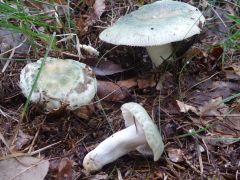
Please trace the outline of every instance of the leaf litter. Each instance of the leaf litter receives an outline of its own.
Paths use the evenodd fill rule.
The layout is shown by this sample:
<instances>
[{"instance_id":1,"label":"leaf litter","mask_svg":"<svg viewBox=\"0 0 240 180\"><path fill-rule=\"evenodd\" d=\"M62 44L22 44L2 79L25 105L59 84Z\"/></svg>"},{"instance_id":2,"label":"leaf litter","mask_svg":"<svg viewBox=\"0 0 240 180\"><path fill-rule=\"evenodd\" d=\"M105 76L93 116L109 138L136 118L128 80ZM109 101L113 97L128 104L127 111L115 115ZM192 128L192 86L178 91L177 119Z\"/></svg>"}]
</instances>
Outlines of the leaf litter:
<instances>
[{"instance_id":1,"label":"leaf litter","mask_svg":"<svg viewBox=\"0 0 240 180\"><path fill-rule=\"evenodd\" d=\"M37 104L31 104L26 117L21 125L17 138L10 147L18 147L11 154L1 141L0 146L1 158L20 152L33 151L58 143L41 152L45 159L51 159L50 164L56 164L48 169L47 162L43 170L35 172L37 167L28 169L30 174L43 175L39 172L48 172L46 178L65 179L116 179L120 177L124 179L180 179L195 179L200 177L232 179L239 177L240 109L239 95L232 99L230 97L240 92L239 79L239 55L235 50L225 49L221 44L226 35L222 32L229 32L229 27L234 23L225 18L226 8L231 14L240 8L231 5L236 1L218 3L211 7L205 4L203 8L209 8L205 11L209 21L205 35L174 63L164 63L157 72L152 70L150 62L145 51L141 48L117 47L101 42L97 37L104 28L110 25L121 16L151 1L117 1L90 0L81 2L73 1L70 5L74 12L73 18L76 23L78 36L81 44L86 44L81 61L94 67L98 81L98 96L90 106L83 107L75 112L58 112L53 116L45 114ZM124 127L119 109L122 103L134 101L143 105L161 128L166 148L166 153L159 162L153 162L135 153L131 156L126 155L114 163L103 168L103 170L93 175L86 173L82 166L82 161L87 152L115 131L122 129ZM17 62L13 62L5 72L0 74L0 129L5 139L5 143L9 143L14 134L14 130L21 116L21 110L25 100L18 87L19 73L25 62ZM51 56L79 59L77 51L68 39L58 44L67 54L56 51L51 52ZM57 9L58 16L54 13L50 13L56 20L56 16L60 23L64 23L66 11ZM40 9L44 11L51 11L52 7L47 7L43 4L31 4L27 7ZM9 163L22 167L15 158L0 160L4 167ZM55 1L55 6L68 8L66 0ZM37 54L29 54L36 59L43 56L44 49L40 49ZM198 2L186 1L199 6ZM99 51L99 58L95 55ZM60 25L60 30L65 31ZM5 64L0 64L1 69ZM47 22L53 22L52 18ZM47 28L42 30L47 32Z\"/></svg>"}]
</instances>

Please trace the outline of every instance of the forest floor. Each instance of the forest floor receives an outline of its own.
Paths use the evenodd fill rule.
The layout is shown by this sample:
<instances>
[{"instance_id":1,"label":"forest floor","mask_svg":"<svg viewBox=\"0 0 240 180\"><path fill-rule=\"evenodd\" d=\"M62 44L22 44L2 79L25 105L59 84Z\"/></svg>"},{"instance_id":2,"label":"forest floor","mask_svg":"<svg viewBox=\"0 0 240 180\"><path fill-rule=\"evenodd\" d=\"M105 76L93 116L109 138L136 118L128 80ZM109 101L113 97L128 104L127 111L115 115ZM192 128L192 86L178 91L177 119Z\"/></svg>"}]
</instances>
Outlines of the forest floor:
<instances>
[{"instance_id":1,"label":"forest floor","mask_svg":"<svg viewBox=\"0 0 240 180\"><path fill-rule=\"evenodd\" d=\"M38 20L24 18L17 13L17 17L12 16L5 21L1 20L0 39L0 158L0 165L3 170L3 162L7 162L9 167L19 162L8 162L11 157L19 157L29 155L45 159L50 162L46 179L137 179L240 179L240 20L239 16L240 8L239 0L226 1L204 1L184 0L184 1L199 8L204 14L206 21L203 31L180 56L173 61L166 61L158 68L153 68L145 48L138 47L116 46L102 42L98 37L101 32L116 21L119 17L137 9L144 4L151 3L147 0L125 0L121 1L87 0L83 1L73 0L69 3L64 0L55 0L54 5L49 2L31 1L26 0L21 6L21 10L28 14L32 12L46 12L40 19L46 23L42 25ZM97 97L93 99L92 103L72 112L63 110L47 114L39 104L30 103L24 114L26 99L21 92L19 85L20 72L25 65L44 56L49 45L47 41L55 31L56 33L54 44L47 55L63 59L73 59L87 64L93 69L96 75L98 86ZM161 131L166 150L158 162L154 162L152 157L145 157L136 151L132 152L105 166L98 172L91 174L85 171L82 164L85 155L112 134L124 128L124 124L120 108L125 102L136 102L141 104L156 123ZM97 57L79 47L84 44L89 45L99 51L100 55ZM1 4L1 17L6 17L7 9ZM20 4L13 6L6 2L8 6L18 9ZM14 175L21 177L26 171ZM33 167L33 178L40 170L35 172ZM7 30L9 28L18 32Z\"/></svg>"}]
</instances>

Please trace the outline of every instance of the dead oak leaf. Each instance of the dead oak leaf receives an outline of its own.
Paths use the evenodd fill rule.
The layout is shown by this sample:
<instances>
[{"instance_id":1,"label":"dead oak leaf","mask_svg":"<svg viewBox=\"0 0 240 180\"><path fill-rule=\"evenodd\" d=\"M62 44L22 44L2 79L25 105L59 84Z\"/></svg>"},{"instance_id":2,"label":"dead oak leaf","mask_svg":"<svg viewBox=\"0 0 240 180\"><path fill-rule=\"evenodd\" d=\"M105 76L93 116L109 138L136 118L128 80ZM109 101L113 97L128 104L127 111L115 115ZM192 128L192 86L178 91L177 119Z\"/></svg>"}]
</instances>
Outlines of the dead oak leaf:
<instances>
[{"instance_id":1,"label":"dead oak leaf","mask_svg":"<svg viewBox=\"0 0 240 180\"><path fill-rule=\"evenodd\" d=\"M16 179L33 180L31 179L38 180L43 180L47 173L49 168L49 161L29 156L21 156L23 157L11 158L3 160L0 161L0 178L1 180L8 179Z\"/></svg>"},{"instance_id":2,"label":"dead oak leaf","mask_svg":"<svg viewBox=\"0 0 240 180\"><path fill-rule=\"evenodd\" d=\"M186 113L187 112L191 111L197 114L199 114L196 108L190 105L185 104L185 103L178 100L175 101L177 102L179 109L180 107L180 112Z\"/></svg>"}]
</instances>

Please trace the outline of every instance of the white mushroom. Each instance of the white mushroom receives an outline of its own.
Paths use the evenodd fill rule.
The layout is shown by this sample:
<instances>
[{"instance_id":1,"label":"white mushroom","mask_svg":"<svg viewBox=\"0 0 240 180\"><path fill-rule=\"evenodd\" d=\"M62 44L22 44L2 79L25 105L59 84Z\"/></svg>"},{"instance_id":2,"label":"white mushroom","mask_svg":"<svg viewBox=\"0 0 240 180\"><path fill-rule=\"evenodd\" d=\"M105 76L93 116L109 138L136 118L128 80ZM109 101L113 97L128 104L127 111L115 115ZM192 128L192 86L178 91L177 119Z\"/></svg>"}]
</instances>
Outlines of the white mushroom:
<instances>
[{"instance_id":1,"label":"white mushroom","mask_svg":"<svg viewBox=\"0 0 240 180\"><path fill-rule=\"evenodd\" d=\"M141 7L137 10L130 13L122 17L112 26L103 31L100 35L100 39L109 43L117 45L141 46L146 47L150 57L151 57L153 63L158 66L162 63L164 59L170 59L173 52L171 42L181 41L194 35L200 33L205 19L202 14L197 8L190 5L186 3L176 1L166 0L161 1L157 1L151 4L145 5Z\"/></svg>"},{"instance_id":2,"label":"white mushroom","mask_svg":"<svg viewBox=\"0 0 240 180\"><path fill-rule=\"evenodd\" d=\"M33 91L30 101L37 103L46 103L46 110L50 111L54 109L59 109L63 104L67 105L67 109L73 110L79 108L80 106L88 104L92 100L96 93L97 87L96 79L91 69L86 65L77 61L69 59L64 60L55 58L48 57L45 62L35 88ZM42 58L36 62L27 64L22 70L20 76L20 86L23 93L27 98L32 88L35 79L41 65L43 58Z\"/></svg>"},{"instance_id":3,"label":"white mushroom","mask_svg":"<svg viewBox=\"0 0 240 180\"><path fill-rule=\"evenodd\" d=\"M157 127L152 120L144 108L140 105L136 103L131 102L125 104L121 106L122 113L125 123L126 128L118 132L109 137L102 142L93 150L86 155L83 161L83 165L86 170L90 172L96 171L101 169L105 165L114 161L120 157L128 153L137 149L139 152L143 153L143 147L154 156L154 161L158 160L162 154L164 149L164 145L159 131Z\"/></svg>"}]
</instances>

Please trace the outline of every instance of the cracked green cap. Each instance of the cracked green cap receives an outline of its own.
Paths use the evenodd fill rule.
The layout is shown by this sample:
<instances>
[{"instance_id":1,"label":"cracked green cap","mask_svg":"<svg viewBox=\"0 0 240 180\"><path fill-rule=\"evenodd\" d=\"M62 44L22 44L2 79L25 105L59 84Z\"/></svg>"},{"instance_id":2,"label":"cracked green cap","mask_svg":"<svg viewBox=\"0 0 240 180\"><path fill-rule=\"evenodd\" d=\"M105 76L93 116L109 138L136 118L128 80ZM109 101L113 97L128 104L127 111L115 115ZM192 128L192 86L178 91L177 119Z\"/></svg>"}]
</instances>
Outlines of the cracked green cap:
<instances>
[{"instance_id":1,"label":"cracked green cap","mask_svg":"<svg viewBox=\"0 0 240 180\"><path fill-rule=\"evenodd\" d=\"M55 58L47 57L45 63L43 67L35 88L33 92L30 100L37 103L39 102L45 104L48 111L59 109L63 104L67 105L67 109L73 110L78 108L83 105L86 105L92 100L96 93L97 88L96 79L91 69L86 65L77 61L69 59L64 60ZM41 65L43 58L42 58L36 62L27 64L21 71L20 80L20 86L24 95L28 97L34 81Z\"/></svg>"}]
</instances>

